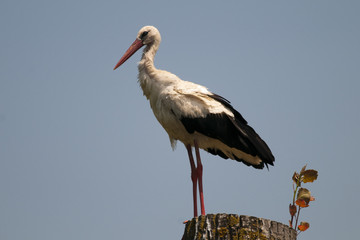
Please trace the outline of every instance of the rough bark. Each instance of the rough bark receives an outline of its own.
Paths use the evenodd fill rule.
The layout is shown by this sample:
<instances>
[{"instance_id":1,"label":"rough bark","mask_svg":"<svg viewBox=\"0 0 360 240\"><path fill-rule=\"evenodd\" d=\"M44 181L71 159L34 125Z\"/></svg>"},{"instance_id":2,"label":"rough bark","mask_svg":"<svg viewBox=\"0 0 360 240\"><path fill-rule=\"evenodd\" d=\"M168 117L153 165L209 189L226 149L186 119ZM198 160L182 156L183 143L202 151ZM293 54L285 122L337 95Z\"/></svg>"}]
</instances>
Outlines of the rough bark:
<instances>
[{"instance_id":1,"label":"rough bark","mask_svg":"<svg viewBox=\"0 0 360 240\"><path fill-rule=\"evenodd\" d=\"M296 240L296 231L288 226L278 222L251 216L238 215L234 214L208 214L208 215L196 217L186 223L184 234L182 240L256 240Z\"/></svg>"}]
</instances>

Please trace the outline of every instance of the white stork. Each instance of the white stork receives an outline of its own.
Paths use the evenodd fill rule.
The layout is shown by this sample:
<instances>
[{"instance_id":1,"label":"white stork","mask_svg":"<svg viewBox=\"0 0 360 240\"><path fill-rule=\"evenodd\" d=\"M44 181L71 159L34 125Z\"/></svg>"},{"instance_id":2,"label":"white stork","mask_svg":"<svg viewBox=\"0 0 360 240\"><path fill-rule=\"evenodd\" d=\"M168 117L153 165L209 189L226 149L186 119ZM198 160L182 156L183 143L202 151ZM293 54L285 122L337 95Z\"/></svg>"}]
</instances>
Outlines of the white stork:
<instances>
[{"instance_id":1,"label":"white stork","mask_svg":"<svg viewBox=\"0 0 360 240\"><path fill-rule=\"evenodd\" d=\"M205 215L202 180L203 168L201 162L199 150L200 148L212 154L217 155L225 159L229 158L243 163L258 169L273 165L274 158L268 146L248 124L246 120L231 105L229 101L222 97L209 91L206 87L190 82L182 80L172 73L162 70L156 69L154 65L154 58L161 41L160 32L154 26L146 26L140 29L136 39L115 66L114 70L120 66L138 50L145 45L141 60L138 65L138 79L144 94L148 100L156 118L169 135L172 148L174 149L177 140L183 142L187 150L191 168L191 176L193 187L194 218L197 216L197 183L199 187L201 214ZM192 153L192 147L194 147L197 161L196 166Z\"/></svg>"}]
</instances>

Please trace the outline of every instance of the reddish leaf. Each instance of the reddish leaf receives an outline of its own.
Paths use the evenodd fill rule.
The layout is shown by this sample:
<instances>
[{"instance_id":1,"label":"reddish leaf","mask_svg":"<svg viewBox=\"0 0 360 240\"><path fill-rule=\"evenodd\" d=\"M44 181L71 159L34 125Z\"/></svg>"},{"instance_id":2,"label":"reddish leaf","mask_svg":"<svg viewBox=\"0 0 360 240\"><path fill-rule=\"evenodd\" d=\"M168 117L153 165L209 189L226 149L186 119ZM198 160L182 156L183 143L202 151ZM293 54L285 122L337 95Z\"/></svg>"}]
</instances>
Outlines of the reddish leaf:
<instances>
[{"instance_id":1,"label":"reddish leaf","mask_svg":"<svg viewBox=\"0 0 360 240\"><path fill-rule=\"evenodd\" d=\"M290 204L289 207L289 211L291 216L294 216L296 214L297 210L297 209L296 205L294 205Z\"/></svg>"},{"instance_id":2,"label":"reddish leaf","mask_svg":"<svg viewBox=\"0 0 360 240\"><path fill-rule=\"evenodd\" d=\"M299 230L302 231L306 231L309 227L310 226L308 222L301 222L298 227Z\"/></svg>"},{"instance_id":3,"label":"reddish leaf","mask_svg":"<svg viewBox=\"0 0 360 240\"><path fill-rule=\"evenodd\" d=\"M306 201L302 199L298 199L297 201L296 199L296 205L297 205L302 208L305 208L309 206L306 202Z\"/></svg>"},{"instance_id":4,"label":"reddish leaf","mask_svg":"<svg viewBox=\"0 0 360 240\"><path fill-rule=\"evenodd\" d=\"M315 201L315 199L312 195L310 198L310 201Z\"/></svg>"}]
</instances>

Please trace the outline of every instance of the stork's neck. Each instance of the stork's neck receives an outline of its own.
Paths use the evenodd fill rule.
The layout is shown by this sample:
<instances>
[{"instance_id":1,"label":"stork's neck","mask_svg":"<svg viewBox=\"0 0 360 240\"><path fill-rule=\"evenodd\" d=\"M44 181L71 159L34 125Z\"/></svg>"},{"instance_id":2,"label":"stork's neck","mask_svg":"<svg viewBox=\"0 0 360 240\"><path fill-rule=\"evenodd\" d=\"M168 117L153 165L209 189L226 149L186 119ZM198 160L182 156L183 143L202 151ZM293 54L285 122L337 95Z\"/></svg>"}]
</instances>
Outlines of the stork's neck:
<instances>
[{"instance_id":1,"label":"stork's neck","mask_svg":"<svg viewBox=\"0 0 360 240\"><path fill-rule=\"evenodd\" d=\"M150 94L153 90L153 84L155 84L156 78L157 80L156 75L159 70L155 68L154 63L154 58L159 46L159 42L155 42L150 45L147 45L143 52L143 54L141 60L138 65L139 74L138 77L140 85L146 97L149 98Z\"/></svg>"},{"instance_id":2,"label":"stork's neck","mask_svg":"<svg viewBox=\"0 0 360 240\"><path fill-rule=\"evenodd\" d=\"M153 44L149 45L146 46L143 52L143 54L141 60L138 65L139 73L143 72L151 77L155 74L157 70L154 65L154 58L159 46L159 44L157 44L154 42Z\"/></svg>"}]
</instances>

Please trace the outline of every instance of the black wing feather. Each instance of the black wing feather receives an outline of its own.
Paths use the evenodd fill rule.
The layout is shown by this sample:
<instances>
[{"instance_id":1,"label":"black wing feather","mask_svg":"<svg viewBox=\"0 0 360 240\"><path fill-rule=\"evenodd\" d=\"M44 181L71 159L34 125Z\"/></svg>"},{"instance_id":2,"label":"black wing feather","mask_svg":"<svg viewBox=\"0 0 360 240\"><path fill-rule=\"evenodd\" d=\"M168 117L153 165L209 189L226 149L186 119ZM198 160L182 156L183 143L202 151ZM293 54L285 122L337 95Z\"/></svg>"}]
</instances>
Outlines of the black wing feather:
<instances>
[{"instance_id":1,"label":"black wing feather","mask_svg":"<svg viewBox=\"0 0 360 240\"><path fill-rule=\"evenodd\" d=\"M235 148L253 156L259 156L263 162L259 165L253 165L253 167L262 169L267 164L273 165L274 159L270 149L254 130L253 128L248 125L246 120L233 108L228 100L218 95L214 94L208 96L219 102L234 114L234 118L224 113L218 114L209 114L205 117L201 118L185 117L181 117L181 122L189 133L198 132L212 138L217 139L232 148ZM219 149L205 149L210 153L226 159L229 158ZM234 156L237 161L241 161L247 165L252 165L247 162Z\"/></svg>"}]
</instances>

